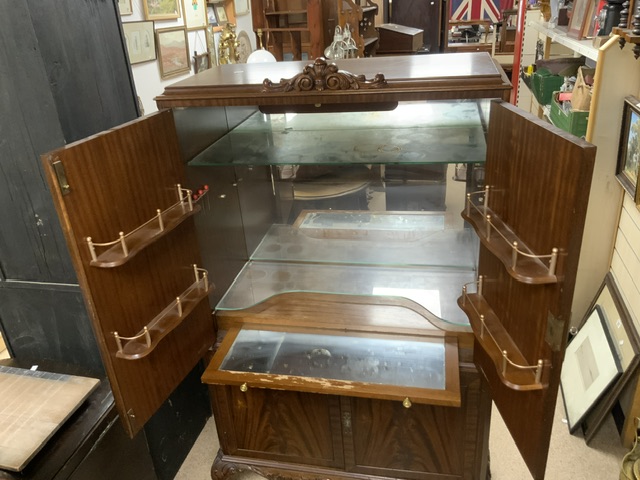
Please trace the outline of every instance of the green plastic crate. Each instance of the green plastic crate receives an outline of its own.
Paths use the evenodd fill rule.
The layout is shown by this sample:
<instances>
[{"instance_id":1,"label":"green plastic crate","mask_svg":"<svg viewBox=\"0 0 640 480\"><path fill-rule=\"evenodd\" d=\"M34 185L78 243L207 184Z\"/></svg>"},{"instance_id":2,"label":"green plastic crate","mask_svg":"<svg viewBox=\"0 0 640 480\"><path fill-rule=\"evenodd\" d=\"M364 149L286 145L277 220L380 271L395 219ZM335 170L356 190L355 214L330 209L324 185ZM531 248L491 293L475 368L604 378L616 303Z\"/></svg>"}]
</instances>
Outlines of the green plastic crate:
<instances>
[{"instance_id":1,"label":"green plastic crate","mask_svg":"<svg viewBox=\"0 0 640 480\"><path fill-rule=\"evenodd\" d=\"M552 123L559 128L576 136L583 137L586 135L589 111L579 111L573 110L569 112L565 112L562 108L557 99L559 92L555 92L552 96L552 102L550 108L550 114L549 116Z\"/></svg>"},{"instance_id":2,"label":"green plastic crate","mask_svg":"<svg viewBox=\"0 0 640 480\"><path fill-rule=\"evenodd\" d=\"M564 82L564 76L551 74L546 68L539 68L530 75L523 73L522 77L524 82L529 88L540 105L548 105L551 103L553 92L558 91Z\"/></svg>"}]
</instances>

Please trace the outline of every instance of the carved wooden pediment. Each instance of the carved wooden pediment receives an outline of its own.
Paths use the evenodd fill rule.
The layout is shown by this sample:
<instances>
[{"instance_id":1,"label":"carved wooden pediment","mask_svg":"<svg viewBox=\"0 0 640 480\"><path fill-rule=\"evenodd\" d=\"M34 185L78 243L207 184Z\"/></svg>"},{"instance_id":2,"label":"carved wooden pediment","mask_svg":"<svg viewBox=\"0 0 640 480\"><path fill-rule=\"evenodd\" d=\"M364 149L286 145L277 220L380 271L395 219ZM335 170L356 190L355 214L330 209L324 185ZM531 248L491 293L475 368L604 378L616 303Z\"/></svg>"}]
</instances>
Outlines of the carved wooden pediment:
<instances>
[{"instance_id":1,"label":"carved wooden pediment","mask_svg":"<svg viewBox=\"0 0 640 480\"><path fill-rule=\"evenodd\" d=\"M328 63L325 58L320 57L315 60L315 62L306 66L301 73L290 79L283 79L277 84L268 79L263 80L263 92L308 92L314 90L318 91L331 90L354 90L378 88L383 88L388 86L383 74L376 74L372 80L366 80L365 75L355 75L347 71L339 70L337 65L333 63Z\"/></svg>"}]
</instances>

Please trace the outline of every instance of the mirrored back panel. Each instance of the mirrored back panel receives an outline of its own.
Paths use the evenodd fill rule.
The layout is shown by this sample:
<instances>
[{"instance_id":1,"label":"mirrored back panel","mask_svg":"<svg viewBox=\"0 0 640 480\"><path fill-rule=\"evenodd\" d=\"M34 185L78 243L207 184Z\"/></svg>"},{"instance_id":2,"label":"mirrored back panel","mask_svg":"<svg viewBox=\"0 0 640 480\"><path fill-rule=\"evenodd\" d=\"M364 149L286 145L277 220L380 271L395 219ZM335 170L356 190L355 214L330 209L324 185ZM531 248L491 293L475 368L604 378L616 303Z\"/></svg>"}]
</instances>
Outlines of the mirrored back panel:
<instances>
[{"instance_id":1,"label":"mirrored back panel","mask_svg":"<svg viewBox=\"0 0 640 480\"><path fill-rule=\"evenodd\" d=\"M189 177L209 188L204 212L197 218L205 264L210 272L221 271L213 299L219 310L245 309L281 292L307 292L399 296L415 301L449 323L467 325L467 319L455 303L463 284L476 280L478 238L460 217L468 193L483 189L488 111L491 103L487 100L401 102L394 110L338 113L297 113L267 114L242 107L224 107L230 129L189 161Z\"/></svg>"}]
</instances>

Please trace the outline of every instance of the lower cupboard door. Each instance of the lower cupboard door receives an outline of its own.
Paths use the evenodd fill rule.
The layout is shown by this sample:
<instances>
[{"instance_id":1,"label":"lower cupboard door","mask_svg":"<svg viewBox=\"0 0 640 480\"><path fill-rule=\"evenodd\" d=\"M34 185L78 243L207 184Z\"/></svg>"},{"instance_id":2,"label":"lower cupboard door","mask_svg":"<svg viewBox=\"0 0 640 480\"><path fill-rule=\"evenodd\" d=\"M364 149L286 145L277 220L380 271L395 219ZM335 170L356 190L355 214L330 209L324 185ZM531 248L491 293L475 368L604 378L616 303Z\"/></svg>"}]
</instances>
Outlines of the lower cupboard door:
<instances>
[{"instance_id":1,"label":"lower cupboard door","mask_svg":"<svg viewBox=\"0 0 640 480\"><path fill-rule=\"evenodd\" d=\"M215 416L221 447L224 454L259 459L335 468L343 468L342 438L340 428L339 398L335 396L288 391L251 388L243 393L238 387L224 386L210 387L215 399Z\"/></svg>"},{"instance_id":2,"label":"lower cupboard door","mask_svg":"<svg viewBox=\"0 0 640 480\"><path fill-rule=\"evenodd\" d=\"M487 392L481 388L480 380L476 375L473 381L462 386L462 407L446 407L418 404L414 404L407 408L400 402L361 398L345 397L341 398L343 417L351 419L347 429L343 420L346 469L354 473L413 479L455 478L466 479L486 478L488 455L488 427L491 411L491 402ZM465 380L466 374L460 380Z\"/></svg>"}]
</instances>

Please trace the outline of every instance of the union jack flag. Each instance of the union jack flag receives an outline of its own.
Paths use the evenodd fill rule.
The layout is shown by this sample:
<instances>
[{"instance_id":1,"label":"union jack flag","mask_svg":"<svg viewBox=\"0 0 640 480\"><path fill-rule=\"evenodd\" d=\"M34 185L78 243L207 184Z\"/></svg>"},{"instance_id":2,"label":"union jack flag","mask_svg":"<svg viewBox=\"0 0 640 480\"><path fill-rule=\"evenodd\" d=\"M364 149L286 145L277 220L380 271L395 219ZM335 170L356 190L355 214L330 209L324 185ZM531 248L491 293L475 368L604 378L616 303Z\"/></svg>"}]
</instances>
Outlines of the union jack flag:
<instances>
[{"instance_id":1,"label":"union jack flag","mask_svg":"<svg viewBox=\"0 0 640 480\"><path fill-rule=\"evenodd\" d=\"M502 18L501 11L513 8L514 0L451 0L451 20L464 20L487 19L496 22Z\"/></svg>"}]
</instances>

